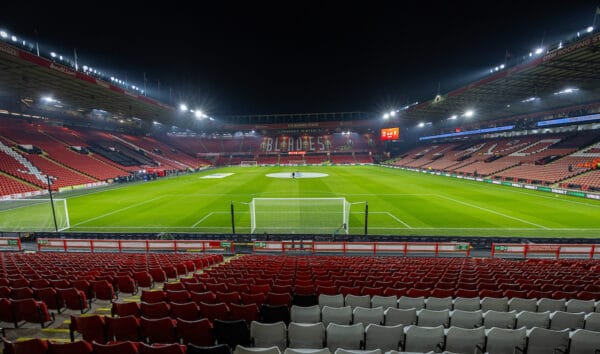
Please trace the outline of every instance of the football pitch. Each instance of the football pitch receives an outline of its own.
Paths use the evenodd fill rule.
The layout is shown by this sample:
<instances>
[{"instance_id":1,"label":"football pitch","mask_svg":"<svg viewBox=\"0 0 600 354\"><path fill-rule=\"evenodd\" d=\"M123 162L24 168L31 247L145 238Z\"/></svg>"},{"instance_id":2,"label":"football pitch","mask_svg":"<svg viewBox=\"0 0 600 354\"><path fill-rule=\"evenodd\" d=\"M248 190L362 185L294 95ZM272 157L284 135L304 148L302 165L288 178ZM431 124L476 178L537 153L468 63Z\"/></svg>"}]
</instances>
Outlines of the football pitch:
<instances>
[{"instance_id":1,"label":"football pitch","mask_svg":"<svg viewBox=\"0 0 600 354\"><path fill-rule=\"evenodd\" d=\"M159 232L232 233L231 204L234 208L236 233L251 233L250 202L255 198L344 198L351 204L348 227L350 235L364 233L365 201L369 206L368 223L369 234L392 235L562 237L600 237L600 202L592 200L413 172L372 166L301 166L295 167L236 167L207 170L203 172L149 182L123 185L113 188L86 191L83 195L55 197L67 199L70 227L67 231L88 232ZM11 231L12 224L19 225L19 230L26 231L27 226L15 221L28 219L35 211L29 207L0 210L0 231ZM273 178L265 175L275 173L284 173L291 176L291 172L300 172L300 177L313 173L326 174L319 178ZM307 231L300 225L290 227L281 219L282 233L302 234ZM306 208L296 213L306 213L305 224L310 225L313 217ZM340 231L332 227L322 230L326 234ZM53 229L53 225L44 225L47 230Z\"/></svg>"}]
</instances>

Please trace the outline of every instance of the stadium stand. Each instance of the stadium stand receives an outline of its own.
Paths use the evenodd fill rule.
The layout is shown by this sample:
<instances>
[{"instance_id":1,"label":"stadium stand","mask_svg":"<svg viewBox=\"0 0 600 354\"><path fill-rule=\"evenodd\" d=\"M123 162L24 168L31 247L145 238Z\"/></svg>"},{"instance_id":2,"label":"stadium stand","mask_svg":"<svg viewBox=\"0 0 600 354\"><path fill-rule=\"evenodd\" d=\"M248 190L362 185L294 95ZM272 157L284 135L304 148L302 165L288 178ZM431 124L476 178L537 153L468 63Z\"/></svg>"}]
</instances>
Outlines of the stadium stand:
<instances>
[{"instance_id":1,"label":"stadium stand","mask_svg":"<svg viewBox=\"0 0 600 354\"><path fill-rule=\"evenodd\" d=\"M388 163L398 166L450 172L471 176L485 176L521 182L545 184L552 184L573 178L594 168L589 162L600 156L593 152L598 148L597 135L593 132L581 132L574 134L559 134L518 138L503 138L484 140L476 140L459 144L453 143L431 144L414 148L401 157ZM570 184L583 186L587 189L597 186L593 172L582 176L582 183L577 179Z\"/></svg>"},{"instance_id":2,"label":"stadium stand","mask_svg":"<svg viewBox=\"0 0 600 354\"><path fill-rule=\"evenodd\" d=\"M20 194L40 190L34 186L23 183L15 179L5 175L0 174L0 184L2 187L0 190L0 194Z\"/></svg>"},{"instance_id":3,"label":"stadium stand","mask_svg":"<svg viewBox=\"0 0 600 354\"><path fill-rule=\"evenodd\" d=\"M496 346L515 345L525 354L561 348L570 353L586 353L600 348L600 335L597 331L597 314L600 309L600 281L597 262L593 260L519 260L444 258L351 257L341 256L300 257L292 256L238 256L224 263L221 255L173 254L42 253L35 254L3 253L0 282L10 291L12 298L0 298L0 320L13 324L12 337L29 323L53 327L52 318L59 316L70 318L69 333L72 344L92 348L88 353L103 353L97 349L114 350L112 340L128 343L131 349L161 343L182 351L223 343L231 346L227 350L240 350L239 343L256 350L253 346L275 346L282 350L289 347L337 350L349 345L355 349L410 350L432 349L465 352L480 350L493 352ZM108 301L112 304L112 316L95 313L87 316L49 312L52 297L34 298L36 292L20 290L51 278L50 287L73 287L76 280L100 281L119 290L115 275L148 272L153 269L170 272L172 267L176 272L170 282L157 282L153 291L142 289L142 301L157 301L152 304L138 303L120 291L116 300L102 300L97 289L84 302L97 311ZM27 350L31 354L48 352L45 348L54 345L43 337L21 342L3 338L6 350ZM383 295L339 295L340 301L336 304L323 295L321 283L338 290L351 283L362 293L376 289ZM329 305L323 307L295 304L310 290ZM265 309L283 310L283 322L269 323ZM437 289L454 290L453 297L442 299L431 295ZM414 298L407 295L413 288L430 292L424 297ZM259 294L266 300L261 309L250 298ZM546 333L554 338L544 346L539 337ZM460 297L470 289L480 296L472 298ZM22 300L13 299L18 292L23 293ZM34 309L33 316L26 315L30 307ZM506 336L518 338L513 344ZM159 312L149 306L164 309Z\"/></svg>"}]
</instances>

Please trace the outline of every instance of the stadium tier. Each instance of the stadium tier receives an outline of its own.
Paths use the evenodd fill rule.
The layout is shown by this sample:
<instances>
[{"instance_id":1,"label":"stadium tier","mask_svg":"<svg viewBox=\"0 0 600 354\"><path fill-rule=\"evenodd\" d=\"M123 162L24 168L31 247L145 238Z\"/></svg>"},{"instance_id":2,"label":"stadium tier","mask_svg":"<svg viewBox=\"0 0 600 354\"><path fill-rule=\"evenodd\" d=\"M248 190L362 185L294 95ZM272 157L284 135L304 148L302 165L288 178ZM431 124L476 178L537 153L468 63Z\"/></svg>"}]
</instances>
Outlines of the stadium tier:
<instances>
[{"instance_id":1,"label":"stadium tier","mask_svg":"<svg viewBox=\"0 0 600 354\"><path fill-rule=\"evenodd\" d=\"M226 261L219 255L176 254L42 253L34 254L3 253L0 277L0 320L12 327L4 339L5 350L33 354L60 353L61 348L80 353L153 353L147 347L175 350L167 353L205 353L220 345L223 353L293 353L299 349L341 354L345 350L407 351L423 353L432 351L509 353L517 347L521 353L546 353L562 347L565 353L591 353L600 347L600 280L597 260L527 260L321 256L315 257L248 255ZM20 333L27 333L29 337L19 339ZM135 348L129 351L119 351L122 347Z\"/></svg>"},{"instance_id":2,"label":"stadium tier","mask_svg":"<svg viewBox=\"0 0 600 354\"><path fill-rule=\"evenodd\" d=\"M403 157L392 162L393 165L405 167L450 172L471 176L491 177L522 182L552 184L583 174L596 167L589 162L600 157L596 152L598 137L594 132L585 132L572 135L568 134L548 135L517 138L501 138L459 143L450 143L430 144L418 147L406 153ZM581 184L586 188L596 188L600 186L593 184Z\"/></svg>"}]
</instances>

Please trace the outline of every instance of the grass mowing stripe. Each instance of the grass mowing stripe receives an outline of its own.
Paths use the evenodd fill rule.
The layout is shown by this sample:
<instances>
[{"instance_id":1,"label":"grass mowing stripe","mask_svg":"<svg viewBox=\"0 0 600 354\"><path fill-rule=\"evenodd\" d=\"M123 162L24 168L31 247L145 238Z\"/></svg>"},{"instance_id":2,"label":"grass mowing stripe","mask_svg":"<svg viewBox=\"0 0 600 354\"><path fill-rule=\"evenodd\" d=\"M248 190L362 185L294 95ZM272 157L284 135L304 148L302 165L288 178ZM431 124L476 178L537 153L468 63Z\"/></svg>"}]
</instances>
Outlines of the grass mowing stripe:
<instances>
[{"instance_id":1,"label":"grass mowing stripe","mask_svg":"<svg viewBox=\"0 0 600 354\"><path fill-rule=\"evenodd\" d=\"M538 227L538 228L549 229L548 227L531 222L499 212L491 209L485 208L469 203L445 196L440 194L438 196L454 202L485 211L498 215L518 221L531 225Z\"/></svg>"},{"instance_id":2,"label":"grass mowing stripe","mask_svg":"<svg viewBox=\"0 0 600 354\"><path fill-rule=\"evenodd\" d=\"M147 200L119 209L113 211L108 213L103 214L93 218L88 219L73 225L70 226L72 227L78 226L80 225L106 217L120 212L146 204L147 204L159 199L164 198L164 196L158 196L158 197Z\"/></svg>"},{"instance_id":3,"label":"grass mowing stripe","mask_svg":"<svg viewBox=\"0 0 600 354\"><path fill-rule=\"evenodd\" d=\"M232 201L235 206L235 226L242 232L249 232L250 218L248 202L254 197L284 197L291 198L322 197L344 197L351 203L368 201L370 210L369 227L374 234L418 236L504 236L527 237L598 237L598 201L584 200L568 196L557 197L540 192L517 191L508 187L371 166L318 166L282 167L221 168L219 172L236 174L224 179L199 179L198 176L212 171L107 189L84 195L67 197L72 226L69 231L156 232L187 232L228 233L232 227L228 209ZM37 210L24 208L9 214L0 214L3 224L2 231L9 231L9 227L21 227ZM299 171L328 173L328 177L317 179L278 180L265 177L267 173ZM352 234L361 234L364 226L363 206L358 205L351 208L349 229ZM306 227L310 228L313 208L306 208ZM28 222L29 228L39 227ZM282 228L274 232L288 232Z\"/></svg>"}]
</instances>

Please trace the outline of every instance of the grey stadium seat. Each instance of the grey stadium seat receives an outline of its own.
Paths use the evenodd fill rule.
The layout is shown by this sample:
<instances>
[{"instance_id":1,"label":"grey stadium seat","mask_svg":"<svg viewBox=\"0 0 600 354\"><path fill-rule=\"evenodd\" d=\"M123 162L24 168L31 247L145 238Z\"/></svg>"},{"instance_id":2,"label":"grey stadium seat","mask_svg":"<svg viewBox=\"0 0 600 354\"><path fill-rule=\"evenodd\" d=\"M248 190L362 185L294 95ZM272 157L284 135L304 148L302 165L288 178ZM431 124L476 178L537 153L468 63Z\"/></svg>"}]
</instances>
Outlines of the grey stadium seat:
<instances>
[{"instance_id":1,"label":"grey stadium seat","mask_svg":"<svg viewBox=\"0 0 600 354\"><path fill-rule=\"evenodd\" d=\"M570 345L570 354L582 354L597 353L600 349L600 332L596 332L587 330L578 329L571 333L570 336L571 340Z\"/></svg>"},{"instance_id":2,"label":"grey stadium seat","mask_svg":"<svg viewBox=\"0 0 600 354\"><path fill-rule=\"evenodd\" d=\"M371 307L375 308L376 307L380 307L380 306L385 310L390 307L395 308L397 307L397 296L393 295L394 296L384 296L376 295L371 298Z\"/></svg>"},{"instance_id":3,"label":"grey stadium seat","mask_svg":"<svg viewBox=\"0 0 600 354\"><path fill-rule=\"evenodd\" d=\"M565 300L563 299L558 299L540 298L542 299L538 299L538 307L537 311L539 312L543 312L547 311L551 312L560 311L565 311Z\"/></svg>"},{"instance_id":4,"label":"grey stadium seat","mask_svg":"<svg viewBox=\"0 0 600 354\"><path fill-rule=\"evenodd\" d=\"M325 306L334 307L343 307L344 305L344 298L342 294L333 295L329 295L321 294L318 298L318 304L321 309Z\"/></svg>"},{"instance_id":5,"label":"grey stadium seat","mask_svg":"<svg viewBox=\"0 0 600 354\"><path fill-rule=\"evenodd\" d=\"M329 323L335 323L345 325L349 325L352 320L352 310L350 306L342 307L339 308L326 306L322 308L321 315L322 321L325 327L327 327Z\"/></svg>"},{"instance_id":6,"label":"grey stadium seat","mask_svg":"<svg viewBox=\"0 0 600 354\"><path fill-rule=\"evenodd\" d=\"M384 311L385 317L385 326L396 325L401 324L406 326L416 324L417 320L417 312L415 308L409 309L405 309L389 308Z\"/></svg>"},{"instance_id":7,"label":"grey stadium seat","mask_svg":"<svg viewBox=\"0 0 600 354\"><path fill-rule=\"evenodd\" d=\"M262 347L247 347L239 345L238 344L233 352L233 354L281 354L281 353L280 349L276 346L266 348Z\"/></svg>"},{"instance_id":8,"label":"grey stadium seat","mask_svg":"<svg viewBox=\"0 0 600 354\"><path fill-rule=\"evenodd\" d=\"M446 332L446 342L445 349L451 352L464 353L474 353L483 352L485 345L486 338L485 329L482 325L482 327L468 329L451 326Z\"/></svg>"},{"instance_id":9,"label":"grey stadium seat","mask_svg":"<svg viewBox=\"0 0 600 354\"><path fill-rule=\"evenodd\" d=\"M345 296L345 306L349 306L353 309L356 307L370 308L371 306L371 299L369 295L363 295L361 296L349 294Z\"/></svg>"},{"instance_id":10,"label":"grey stadium seat","mask_svg":"<svg viewBox=\"0 0 600 354\"><path fill-rule=\"evenodd\" d=\"M365 349L369 350L379 348L385 352L392 350L398 350L404 341L404 326L400 325L392 326L386 326L371 324L365 328Z\"/></svg>"},{"instance_id":11,"label":"grey stadium seat","mask_svg":"<svg viewBox=\"0 0 600 354\"><path fill-rule=\"evenodd\" d=\"M256 321L252 321L250 327L250 333L254 346L259 347L268 348L274 346L278 347L280 350L284 350L287 346L287 329L284 322L268 323L261 323Z\"/></svg>"},{"instance_id":12,"label":"grey stadium seat","mask_svg":"<svg viewBox=\"0 0 600 354\"><path fill-rule=\"evenodd\" d=\"M516 315L516 311L508 312L503 312L490 310L483 314L484 321L484 325L487 329L494 327L509 329L515 328Z\"/></svg>"},{"instance_id":13,"label":"grey stadium seat","mask_svg":"<svg viewBox=\"0 0 600 354\"><path fill-rule=\"evenodd\" d=\"M362 323L365 327L369 324L384 324L384 312L382 307L370 308L356 307L353 311L353 323Z\"/></svg>"},{"instance_id":14,"label":"grey stadium seat","mask_svg":"<svg viewBox=\"0 0 600 354\"><path fill-rule=\"evenodd\" d=\"M440 325L447 327L449 326L450 320L449 310L434 311L434 310L423 309L417 312L417 325L419 326L432 327L436 327Z\"/></svg>"},{"instance_id":15,"label":"grey stadium seat","mask_svg":"<svg viewBox=\"0 0 600 354\"><path fill-rule=\"evenodd\" d=\"M363 343L364 331L364 327L362 324L346 325L341 325L333 323L330 323L326 329L327 346L332 353L339 348L354 350L360 349Z\"/></svg>"},{"instance_id":16,"label":"grey stadium seat","mask_svg":"<svg viewBox=\"0 0 600 354\"><path fill-rule=\"evenodd\" d=\"M415 298L411 297L403 296L398 299L398 308L401 309L409 309L414 308L417 310L423 309L425 306L425 302L424 297L419 297Z\"/></svg>"},{"instance_id":17,"label":"grey stadium seat","mask_svg":"<svg viewBox=\"0 0 600 354\"><path fill-rule=\"evenodd\" d=\"M483 316L481 310L473 311L469 311L455 310L451 312L451 318L450 325L452 326L470 329L479 327L483 325Z\"/></svg>"},{"instance_id":18,"label":"grey stadium seat","mask_svg":"<svg viewBox=\"0 0 600 354\"><path fill-rule=\"evenodd\" d=\"M486 348L486 352L490 354L505 354L524 353L526 342L526 328L514 329L493 328L486 331L487 341Z\"/></svg>"},{"instance_id":19,"label":"grey stadium seat","mask_svg":"<svg viewBox=\"0 0 600 354\"><path fill-rule=\"evenodd\" d=\"M516 319L516 328L526 327L528 329L535 327L545 328L549 328L550 318L550 312L546 311L547 312L538 312L522 311L517 314Z\"/></svg>"},{"instance_id":20,"label":"grey stadium seat","mask_svg":"<svg viewBox=\"0 0 600 354\"><path fill-rule=\"evenodd\" d=\"M404 351L411 352L419 352L438 351L443 349L445 336L443 326L433 327L429 327L409 326L405 331L405 338Z\"/></svg>"},{"instance_id":21,"label":"grey stadium seat","mask_svg":"<svg viewBox=\"0 0 600 354\"><path fill-rule=\"evenodd\" d=\"M528 331L528 339L527 354L534 354L557 353L566 353L569 345L569 329L559 330L553 330L536 327Z\"/></svg>"},{"instance_id":22,"label":"grey stadium seat","mask_svg":"<svg viewBox=\"0 0 600 354\"><path fill-rule=\"evenodd\" d=\"M289 348L301 348L320 349L324 347L325 341L325 328L322 322L312 324L304 323L297 323L291 322L288 327L288 332Z\"/></svg>"},{"instance_id":23,"label":"grey stadium seat","mask_svg":"<svg viewBox=\"0 0 600 354\"><path fill-rule=\"evenodd\" d=\"M321 321L321 308L317 305L307 307L303 307L295 305L292 305L291 310L291 322L306 323L316 323Z\"/></svg>"},{"instance_id":24,"label":"grey stadium seat","mask_svg":"<svg viewBox=\"0 0 600 354\"><path fill-rule=\"evenodd\" d=\"M442 298L434 297L430 297L426 299L425 308L429 310L439 311L444 310L452 310L453 306L453 299L450 297Z\"/></svg>"},{"instance_id":25,"label":"grey stadium seat","mask_svg":"<svg viewBox=\"0 0 600 354\"><path fill-rule=\"evenodd\" d=\"M461 297L457 297L456 299L455 297L453 304L453 310L472 311L476 311L481 309L480 297L469 298Z\"/></svg>"},{"instance_id":26,"label":"grey stadium seat","mask_svg":"<svg viewBox=\"0 0 600 354\"><path fill-rule=\"evenodd\" d=\"M584 329L585 313L582 312L578 313L570 313L561 311L557 311L550 314L550 329L557 330L561 330L567 328L574 330L575 329Z\"/></svg>"},{"instance_id":27,"label":"grey stadium seat","mask_svg":"<svg viewBox=\"0 0 600 354\"><path fill-rule=\"evenodd\" d=\"M508 311L525 311L536 312L537 310L537 300L535 299L515 298L511 298L508 302Z\"/></svg>"},{"instance_id":28,"label":"grey stadium seat","mask_svg":"<svg viewBox=\"0 0 600 354\"><path fill-rule=\"evenodd\" d=\"M481 310L484 312L492 310L493 311L503 312L507 312L508 310L508 298L498 298L484 297L481 301Z\"/></svg>"}]
</instances>

